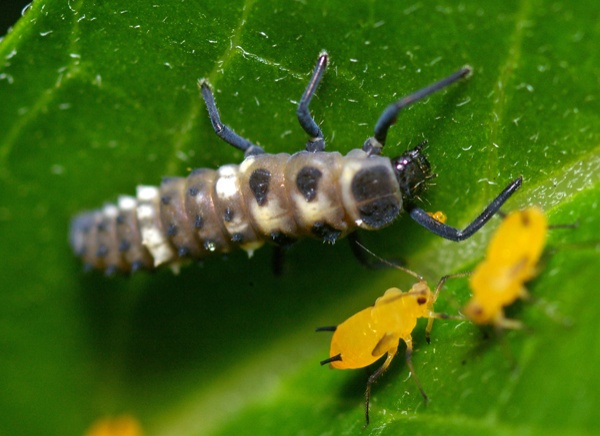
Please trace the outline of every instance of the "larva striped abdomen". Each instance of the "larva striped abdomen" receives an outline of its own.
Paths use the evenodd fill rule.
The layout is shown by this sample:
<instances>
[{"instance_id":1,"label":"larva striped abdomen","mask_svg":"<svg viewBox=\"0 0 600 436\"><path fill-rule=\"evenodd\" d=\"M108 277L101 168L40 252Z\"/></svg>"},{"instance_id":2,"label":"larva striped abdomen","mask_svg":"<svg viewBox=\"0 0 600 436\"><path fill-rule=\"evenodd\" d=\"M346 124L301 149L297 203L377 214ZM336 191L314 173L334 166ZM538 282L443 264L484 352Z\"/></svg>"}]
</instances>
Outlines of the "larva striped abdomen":
<instances>
[{"instance_id":1,"label":"larva striped abdomen","mask_svg":"<svg viewBox=\"0 0 600 436\"><path fill-rule=\"evenodd\" d=\"M71 241L74 249L90 267L103 269L110 273L155 267L164 264L177 264L189 258L202 258L213 253L227 253L238 247L251 252L268 241L283 246L303 237L313 237L331 243L359 227L374 229L390 224L400 212L402 204L399 186L388 158L368 155L363 150L353 150L347 155L324 152L249 156L239 165L227 165L215 170L201 169L193 171L187 178L166 178L159 187L138 186L137 198L121 197L117 205L108 205L98 210L82 214L74 219L71 231ZM377 189L362 189L369 180L377 180Z\"/></svg>"}]
</instances>

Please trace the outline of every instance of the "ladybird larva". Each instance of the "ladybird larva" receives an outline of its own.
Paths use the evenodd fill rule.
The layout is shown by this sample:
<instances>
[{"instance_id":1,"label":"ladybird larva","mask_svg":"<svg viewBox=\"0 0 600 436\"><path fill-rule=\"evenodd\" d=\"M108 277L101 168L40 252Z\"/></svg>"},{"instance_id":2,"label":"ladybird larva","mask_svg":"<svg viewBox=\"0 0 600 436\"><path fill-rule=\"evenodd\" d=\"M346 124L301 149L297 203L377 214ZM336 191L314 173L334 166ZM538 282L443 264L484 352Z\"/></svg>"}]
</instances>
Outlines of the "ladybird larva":
<instances>
[{"instance_id":1,"label":"ladybird larva","mask_svg":"<svg viewBox=\"0 0 600 436\"><path fill-rule=\"evenodd\" d=\"M222 123L208 83L202 79L199 84L215 132L227 143L245 152L245 158L240 165L225 165L217 169L195 169L187 177L165 178L160 187L138 186L136 197L120 196L116 205L109 204L99 209L82 213L71 220L70 241L74 251L88 267L104 270L107 274L149 269L165 264L176 267L187 259L201 259L213 253L227 253L239 247L251 252L267 242L280 246L286 246L303 237L313 237L332 243L358 229L376 230L391 224L404 209L422 226L447 239L458 241L468 238L484 225L521 184L520 177L511 182L485 209L476 219L462 231L435 220L415 203L433 175L428 161L423 152L424 143L392 159L380 155L389 129L401 109L467 76L471 70L467 67L390 105L383 113L375 127L375 135L367 140L361 149L353 149L345 155L335 152L326 152L323 134L309 113L308 106L326 67L328 54L321 53L309 83L300 101L297 113L300 124L310 137L305 150L292 154L267 154L262 149L236 134Z\"/></svg>"}]
</instances>

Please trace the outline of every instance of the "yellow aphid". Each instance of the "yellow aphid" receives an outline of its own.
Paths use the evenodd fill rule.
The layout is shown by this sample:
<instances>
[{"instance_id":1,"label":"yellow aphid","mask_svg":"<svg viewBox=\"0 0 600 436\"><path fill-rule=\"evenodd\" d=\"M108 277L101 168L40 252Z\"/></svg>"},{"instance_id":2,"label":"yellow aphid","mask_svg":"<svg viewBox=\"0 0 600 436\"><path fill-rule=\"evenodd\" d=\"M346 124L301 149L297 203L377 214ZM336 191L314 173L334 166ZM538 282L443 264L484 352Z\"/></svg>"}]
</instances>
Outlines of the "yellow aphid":
<instances>
[{"instance_id":1,"label":"yellow aphid","mask_svg":"<svg viewBox=\"0 0 600 436\"><path fill-rule=\"evenodd\" d=\"M438 212L428 212L426 213L437 221L443 224L445 224L447 220L447 216L444 212L440 211L436 211Z\"/></svg>"},{"instance_id":2,"label":"yellow aphid","mask_svg":"<svg viewBox=\"0 0 600 436\"><path fill-rule=\"evenodd\" d=\"M331 343L330 358L321 362L322 365L328 363L335 369L355 369L368 366L387 354L384 364L368 378L365 396L365 411L366 423L369 424L369 403L371 386L388 367L396 354L401 340L406 343L406 361L412 376L427 403L428 399L415 373L411 360L413 348L411 334L417 323L417 318L426 318L430 320L426 332L428 343L433 319L438 318L452 318L445 314L434 313L433 307L442 286L448 278L466 275L462 273L442 278L433 293L425 281L416 273L400 268L420 279L407 293L397 288L389 288L383 296L377 299L374 305L355 314L336 327L324 327L316 330L323 331L334 331Z\"/></svg>"},{"instance_id":3,"label":"yellow aphid","mask_svg":"<svg viewBox=\"0 0 600 436\"><path fill-rule=\"evenodd\" d=\"M115 418L103 418L95 421L85 434L87 436L142 436L143 432L140 424L134 417L127 415L123 415Z\"/></svg>"},{"instance_id":4,"label":"yellow aphid","mask_svg":"<svg viewBox=\"0 0 600 436\"><path fill-rule=\"evenodd\" d=\"M518 321L505 318L503 308L511 304L518 298L527 298L529 294L523 285L537 274L537 264L543 251L547 237L548 225L544 212L539 207L532 207L508 214L494 235L488 247L485 260L478 265L470 278L470 287L473 293L472 298L463 309L463 313L476 324L492 324L499 328L519 328L523 325Z\"/></svg>"}]
</instances>

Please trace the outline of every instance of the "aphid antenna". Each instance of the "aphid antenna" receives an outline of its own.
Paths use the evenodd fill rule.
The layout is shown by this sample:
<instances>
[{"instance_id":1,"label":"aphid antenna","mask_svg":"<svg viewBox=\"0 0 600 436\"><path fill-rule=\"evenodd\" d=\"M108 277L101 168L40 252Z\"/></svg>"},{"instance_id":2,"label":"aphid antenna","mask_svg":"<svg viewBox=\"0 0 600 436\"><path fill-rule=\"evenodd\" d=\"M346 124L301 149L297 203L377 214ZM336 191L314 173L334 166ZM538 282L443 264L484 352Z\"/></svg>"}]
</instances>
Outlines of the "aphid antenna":
<instances>
[{"instance_id":1,"label":"aphid antenna","mask_svg":"<svg viewBox=\"0 0 600 436\"><path fill-rule=\"evenodd\" d=\"M425 335L427 343L430 343L431 332L433 325L434 319L444 319L465 320L464 316L457 316L440 313L431 313L429 317L428 322L426 329ZM447 280L457 278L466 277L472 274L470 270L469 272L463 272L452 274L447 275L442 277L439 281L435 289L433 298L433 302L437 301L440 292Z\"/></svg>"},{"instance_id":2,"label":"aphid antenna","mask_svg":"<svg viewBox=\"0 0 600 436\"><path fill-rule=\"evenodd\" d=\"M579 227L579 220L578 220L573 223L561 224L553 224L548 226L548 229L575 229Z\"/></svg>"},{"instance_id":3,"label":"aphid antenna","mask_svg":"<svg viewBox=\"0 0 600 436\"><path fill-rule=\"evenodd\" d=\"M466 277L471 275L473 271L469 271L467 272L463 272L452 274L446 275L441 278L436 286L434 294L434 301L436 301L438 296L441 290L445 284L447 280L457 278Z\"/></svg>"},{"instance_id":4,"label":"aphid antenna","mask_svg":"<svg viewBox=\"0 0 600 436\"><path fill-rule=\"evenodd\" d=\"M404 272L413 277L414 277L420 281L425 281L424 277L414 271L392 262L379 256L367 248L362 244L358 241L355 241L356 245L357 245L366 252L384 264L392 268L397 269Z\"/></svg>"}]
</instances>

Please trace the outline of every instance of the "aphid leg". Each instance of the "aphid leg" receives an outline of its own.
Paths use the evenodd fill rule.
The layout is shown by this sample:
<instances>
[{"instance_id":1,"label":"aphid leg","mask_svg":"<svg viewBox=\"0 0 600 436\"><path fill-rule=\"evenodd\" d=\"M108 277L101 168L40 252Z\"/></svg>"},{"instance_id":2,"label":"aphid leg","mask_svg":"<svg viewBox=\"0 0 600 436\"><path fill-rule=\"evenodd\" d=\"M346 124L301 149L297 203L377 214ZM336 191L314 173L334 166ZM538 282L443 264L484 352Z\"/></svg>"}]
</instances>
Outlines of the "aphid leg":
<instances>
[{"instance_id":1,"label":"aphid leg","mask_svg":"<svg viewBox=\"0 0 600 436\"><path fill-rule=\"evenodd\" d=\"M550 225L549 224L548 229L574 229L579 227L579 221L574 221L576 222L565 224L556 224Z\"/></svg>"},{"instance_id":2,"label":"aphid leg","mask_svg":"<svg viewBox=\"0 0 600 436\"><path fill-rule=\"evenodd\" d=\"M395 123L398 115L402 109L423 98L452 84L462 78L466 77L472 70L470 67L466 66L449 76L437 82L419 90L389 105L384 111L377 122L375 127L374 136L368 139L363 146L363 150L371 154L380 154L382 148L385 144L388 131L391 125Z\"/></svg>"},{"instance_id":3,"label":"aphid leg","mask_svg":"<svg viewBox=\"0 0 600 436\"><path fill-rule=\"evenodd\" d=\"M366 388L365 395L365 415L366 421L365 428L369 423L369 407L370 399L371 387L376 380L384 373L389 366L393 359L397 351L397 347L389 350L385 361L382 366L378 369L369 377Z\"/></svg>"},{"instance_id":4,"label":"aphid leg","mask_svg":"<svg viewBox=\"0 0 600 436\"><path fill-rule=\"evenodd\" d=\"M500 335L503 330L510 329L515 330L519 330L524 328L524 324L519 320L511 319L505 317L503 312L501 312L494 322L494 326L496 330Z\"/></svg>"},{"instance_id":5,"label":"aphid leg","mask_svg":"<svg viewBox=\"0 0 600 436\"><path fill-rule=\"evenodd\" d=\"M436 287L432 300L433 304L437 300L438 296L446 281L449 279L459 278L468 276L472 274L472 272L462 272L444 276L440 279ZM427 343L430 343L430 337L434 319L438 318L441 319L456 319L460 320L464 318L460 317L457 317L445 314L430 313L428 320L428 323L426 329L426 339Z\"/></svg>"},{"instance_id":6,"label":"aphid leg","mask_svg":"<svg viewBox=\"0 0 600 436\"><path fill-rule=\"evenodd\" d=\"M407 365L414 380L416 384L424 399L425 404L426 406L429 400L427 395L424 390L417 376L411 359L413 350L412 343L412 339L410 335L406 338L404 338L406 345L406 353L405 357Z\"/></svg>"},{"instance_id":7,"label":"aphid leg","mask_svg":"<svg viewBox=\"0 0 600 436\"><path fill-rule=\"evenodd\" d=\"M310 114L308 107L325 70L327 65L328 55L326 52L321 52L310 80L302 96L297 109L297 114L298 120L302 128L311 137L306 145L306 151L313 152L324 151L325 144L322 132Z\"/></svg>"},{"instance_id":8,"label":"aphid leg","mask_svg":"<svg viewBox=\"0 0 600 436\"><path fill-rule=\"evenodd\" d=\"M488 222L491 218L499 209L522 184L522 177L518 177L507 186L484 210L479 216L464 229L460 230L440 222L431 217L421 208L415 207L410 210L410 214L413 220L433 233L444 238L457 242L467 239L479 230L482 226Z\"/></svg>"},{"instance_id":9,"label":"aphid leg","mask_svg":"<svg viewBox=\"0 0 600 436\"><path fill-rule=\"evenodd\" d=\"M230 128L221 122L220 116L214 100L214 97L206 80L202 79L198 82L201 90L201 94L205 102L213 128L216 134L223 140L234 147L244 152L245 156L255 155L264 153L265 150L233 132Z\"/></svg>"}]
</instances>

